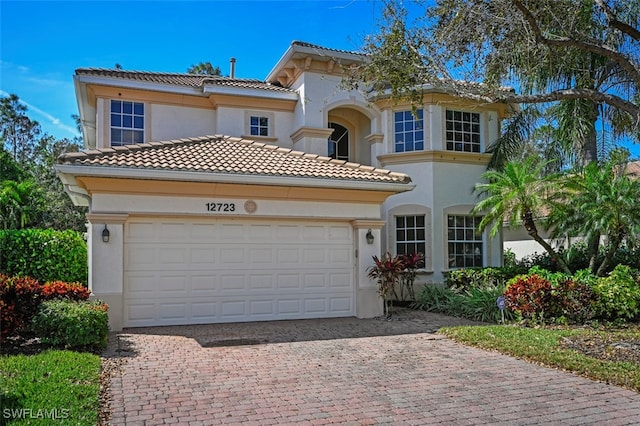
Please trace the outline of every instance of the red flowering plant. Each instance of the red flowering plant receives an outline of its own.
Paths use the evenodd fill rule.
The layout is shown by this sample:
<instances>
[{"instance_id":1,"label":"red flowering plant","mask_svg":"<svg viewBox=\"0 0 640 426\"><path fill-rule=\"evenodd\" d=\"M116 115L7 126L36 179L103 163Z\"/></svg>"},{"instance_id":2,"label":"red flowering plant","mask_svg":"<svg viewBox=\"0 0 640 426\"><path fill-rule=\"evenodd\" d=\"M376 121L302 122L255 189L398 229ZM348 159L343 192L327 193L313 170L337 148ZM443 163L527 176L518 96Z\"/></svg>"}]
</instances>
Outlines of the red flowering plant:
<instances>
[{"instance_id":1,"label":"red flowering plant","mask_svg":"<svg viewBox=\"0 0 640 426\"><path fill-rule=\"evenodd\" d=\"M393 293L401 278L405 265L400 257L394 256L387 252L380 258L373 256L374 266L368 267L368 277L375 280L378 284L378 292L384 303L385 314L386 318L391 316L391 302L390 297Z\"/></svg>"},{"instance_id":2,"label":"red flowering plant","mask_svg":"<svg viewBox=\"0 0 640 426\"><path fill-rule=\"evenodd\" d=\"M404 291L407 290L407 295L410 301L416 301L414 287L417 269L423 267L424 265L425 258L423 254L418 252L409 254L399 255L404 267L401 277L400 296L398 299L404 301L405 297Z\"/></svg>"}]
</instances>

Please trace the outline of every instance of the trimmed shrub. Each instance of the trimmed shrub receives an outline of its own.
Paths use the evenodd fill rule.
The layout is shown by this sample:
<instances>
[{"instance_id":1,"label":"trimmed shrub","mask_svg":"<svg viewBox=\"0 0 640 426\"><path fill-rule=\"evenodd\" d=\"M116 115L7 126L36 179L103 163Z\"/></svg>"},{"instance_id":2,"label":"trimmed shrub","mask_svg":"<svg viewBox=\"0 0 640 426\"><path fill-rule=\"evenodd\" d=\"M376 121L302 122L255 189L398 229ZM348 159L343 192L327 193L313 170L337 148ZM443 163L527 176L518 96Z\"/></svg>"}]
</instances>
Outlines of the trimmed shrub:
<instances>
[{"instance_id":1,"label":"trimmed shrub","mask_svg":"<svg viewBox=\"0 0 640 426\"><path fill-rule=\"evenodd\" d=\"M42 293L42 288L36 280L28 277L11 277L0 273L0 342L6 338L21 330L31 319L35 315L40 304L43 298Z\"/></svg>"},{"instance_id":2,"label":"trimmed shrub","mask_svg":"<svg viewBox=\"0 0 640 426\"><path fill-rule=\"evenodd\" d=\"M58 347L69 349L90 350L99 350L106 346L109 328L108 323L107 305L99 301L93 301L75 302L67 300L51 300L42 303L38 312L33 318L31 324L32 331L39 337L43 343Z\"/></svg>"},{"instance_id":3,"label":"trimmed shrub","mask_svg":"<svg viewBox=\"0 0 640 426\"><path fill-rule=\"evenodd\" d=\"M467 268L449 271L445 275L445 284L454 291L459 292L463 292L475 288L489 289L498 287L502 288L505 287L508 281L518 275L526 273L527 269L523 267L489 267L485 268Z\"/></svg>"},{"instance_id":4,"label":"trimmed shrub","mask_svg":"<svg viewBox=\"0 0 640 426\"><path fill-rule=\"evenodd\" d=\"M640 311L640 287L629 266L617 265L611 273L606 277L597 278L594 289L598 296L598 300L596 304L596 313L600 318L607 319L633 319Z\"/></svg>"},{"instance_id":5,"label":"trimmed shrub","mask_svg":"<svg viewBox=\"0 0 640 426\"><path fill-rule=\"evenodd\" d=\"M28 277L11 277L0 273L0 341L23 330L24 326L28 325L32 318L36 314L41 303L46 300L61 300L80 301L87 300L90 295L90 290L79 283L67 283L59 281L49 282L42 285L35 279Z\"/></svg>"},{"instance_id":6,"label":"trimmed shrub","mask_svg":"<svg viewBox=\"0 0 640 426\"><path fill-rule=\"evenodd\" d=\"M504 295L507 308L513 311L523 319L534 322L549 323L583 323L593 318L595 314L597 295L591 286L592 276L586 271L582 271L574 277L558 272L549 272L534 266L529 274L517 277L510 281Z\"/></svg>"},{"instance_id":7,"label":"trimmed shrub","mask_svg":"<svg viewBox=\"0 0 640 426\"><path fill-rule=\"evenodd\" d=\"M550 281L536 274L525 276L520 276L513 279L509 284L504 294L506 307L520 316L524 319L536 322L544 322L548 317L548 310L551 304L551 291L552 287Z\"/></svg>"},{"instance_id":8,"label":"trimmed shrub","mask_svg":"<svg viewBox=\"0 0 640 426\"><path fill-rule=\"evenodd\" d=\"M27 276L32 277L41 282L59 280L67 282L79 282L84 284L88 283L87 246L80 233L71 230L63 231L58 231L50 229L26 229L24 230L10 230L0 231L0 272L13 276Z\"/></svg>"},{"instance_id":9,"label":"trimmed shrub","mask_svg":"<svg viewBox=\"0 0 640 426\"><path fill-rule=\"evenodd\" d=\"M552 285L552 306L548 308L551 317L555 318L555 322L565 323L582 324L590 320L595 316L596 310L596 302L598 298L596 293L588 283L571 278L559 281L557 285Z\"/></svg>"}]
</instances>

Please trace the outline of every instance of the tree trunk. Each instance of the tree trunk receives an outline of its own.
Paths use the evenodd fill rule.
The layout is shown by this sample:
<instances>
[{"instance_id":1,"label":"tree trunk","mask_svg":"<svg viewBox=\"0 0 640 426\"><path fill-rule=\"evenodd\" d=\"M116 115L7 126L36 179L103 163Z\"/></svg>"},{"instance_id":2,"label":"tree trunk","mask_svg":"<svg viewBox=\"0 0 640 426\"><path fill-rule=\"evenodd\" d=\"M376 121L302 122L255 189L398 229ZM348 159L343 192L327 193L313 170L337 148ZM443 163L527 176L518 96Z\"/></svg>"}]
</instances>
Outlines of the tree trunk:
<instances>
[{"instance_id":1,"label":"tree trunk","mask_svg":"<svg viewBox=\"0 0 640 426\"><path fill-rule=\"evenodd\" d=\"M551 257L553 261L557 263L560 268L564 273L571 274L571 271L562 257L554 250L552 246L543 239L539 234L533 218L533 215L531 211L526 211L522 218L525 228L530 236L539 244L544 248Z\"/></svg>"},{"instance_id":2,"label":"tree trunk","mask_svg":"<svg viewBox=\"0 0 640 426\"><path fill-rule=\"evenodd\" d=\"M600 242L600 233L595 234L588 242L587 249L588 249L589 265L589 270L595 274L597 269L597 258L599 250Z\"/></svg>"}]
</instances>

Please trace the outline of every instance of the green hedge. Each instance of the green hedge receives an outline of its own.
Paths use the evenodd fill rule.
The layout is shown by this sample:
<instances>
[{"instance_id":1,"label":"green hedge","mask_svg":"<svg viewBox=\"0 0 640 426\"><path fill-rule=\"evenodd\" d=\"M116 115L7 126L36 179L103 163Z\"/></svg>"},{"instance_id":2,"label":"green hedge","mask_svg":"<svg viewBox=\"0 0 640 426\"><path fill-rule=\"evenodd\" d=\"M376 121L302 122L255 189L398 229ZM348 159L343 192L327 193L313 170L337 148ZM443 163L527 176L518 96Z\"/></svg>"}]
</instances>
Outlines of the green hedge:
<instances>
[{"instance_id":1,"label":"green hedge","mask_svg":"<svg viewBox=\"0 0 640 426\"><path fill-rule=\"evenodd\" d=\"M449 271L445 273L445 285L455 292L462 292L474 289L492 289L498 287L504 287L509 280L516 276L527 272L527 268L515 266L509 267L496 267L474 268L465 268Z\"/></svg>"},{"instance_id":2,"label":"green hedge","mask_svg":"<svg viewBox=\"0 0 640 426\"><path fill-rule=\"evenodd\" d=\"M81 350L100 350L106 346L109 328L108 323L107 305L99 301L84 301L78 302L65 300L44 301L40 306L38 313L32 319L31 327L34 334L39 337L43 343L62 348Z\"/></svg>"},{"instance_id":3,"label":"green hedge","mask_svg":"<svg viewBox=\"0 0 640 426\"><path fill-rule=\"evenodd\" d=\"M88 281L87 252L87 246L81 233L72 230L60 231L49 229L26 229L24 230L8 230L0 231L0 272L12 276L29 276L41 282L54 281L79 282L86 285Z\"/></svg>"}]
</instances>

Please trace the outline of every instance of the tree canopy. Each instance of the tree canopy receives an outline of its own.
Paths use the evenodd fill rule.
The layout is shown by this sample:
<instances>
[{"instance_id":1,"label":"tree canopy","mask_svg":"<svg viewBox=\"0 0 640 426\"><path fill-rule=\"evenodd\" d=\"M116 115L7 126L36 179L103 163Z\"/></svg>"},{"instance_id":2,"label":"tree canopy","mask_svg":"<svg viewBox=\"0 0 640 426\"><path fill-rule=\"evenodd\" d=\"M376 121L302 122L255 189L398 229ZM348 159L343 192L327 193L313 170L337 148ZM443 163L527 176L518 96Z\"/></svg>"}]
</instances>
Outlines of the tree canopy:
<instances>
[{"instance_id":1,"label":"tree canopy","mask_svg":"<svg viewBox=\"0 0 640 426\"><path fill-rule=\"evenodd\" d=\"M41 131L40 125L28 117L28 110L15 93L5 97L0 97L0 184L0 229L35 228L73 229L84 232L86 219L84 214L86 209L75 207L65 192L62 183L56 174L54 166L58 157L64 153L79 150L82 141L78 138L74 140L58 139Z\"/></svg>"},{"instance_id":2,"label":"tree canopy","mask_svg":"<svg viewBox=\"0 0 640 426\"><path fill-rule=\"evenodd\" d=\"M187 69L187 73L192 74L212 75L217 76L221 76L222 74L220 67L216 66L215 67L209 62L199 62L198 64L192 65Z\"/></svg>"},{"instance_id":3,"label":"tree canopy","mask_svg":"<svg viewBox=\"0 0 640 426\"><path fill-rule=\"evenodd\" d=\"M593 128L598 117L604 120L617 136L625 136L636 142L640 139L640 32L637 27L640 20L640 2L627 0L438 0L434 4L414 2L426 8L406 7L402 1L386 0L382 22L377 33L366 39L364 50L370 59L354 73L350 83L375 91L390 90L393 96L420 99L424 85L429 85L463 97L486 103L505 102L512 104L554 104L564 109L556 117L565 134L555 136L564 138L566 143L580 143L587 161L597 159Z\"/></svg>"}]
</instances>

